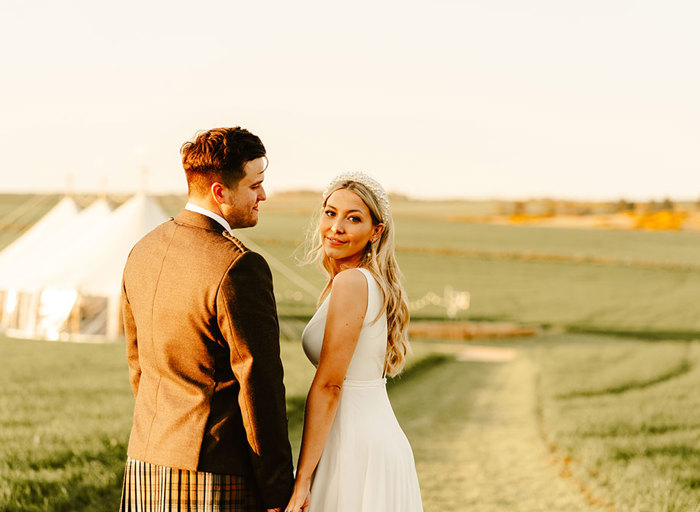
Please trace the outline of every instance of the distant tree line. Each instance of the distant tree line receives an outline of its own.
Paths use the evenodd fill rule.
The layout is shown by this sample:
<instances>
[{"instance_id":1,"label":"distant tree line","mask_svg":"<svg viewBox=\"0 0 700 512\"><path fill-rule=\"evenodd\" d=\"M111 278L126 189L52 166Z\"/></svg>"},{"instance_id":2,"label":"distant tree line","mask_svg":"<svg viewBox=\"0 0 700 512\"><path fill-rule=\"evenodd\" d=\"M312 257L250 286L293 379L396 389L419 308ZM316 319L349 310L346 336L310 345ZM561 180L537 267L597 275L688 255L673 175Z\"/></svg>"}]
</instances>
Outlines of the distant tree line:
<instances>
[{"instance_id":1,"label":"distant tree line","mask_svg":"<svg viewBox=\"0 0 700 512\"><path fill-rule=\"evenodd\" d=\"M527 216L580 215L626 213L650 214L662 212L679 212L693 210L700 210L700 198L696 201L677 202L667 197L661 200L633 201L622 198L616 201L606 202L559 200L548 198L498 202L497 214L504 215Z\"/></svg>"}]
</instances>

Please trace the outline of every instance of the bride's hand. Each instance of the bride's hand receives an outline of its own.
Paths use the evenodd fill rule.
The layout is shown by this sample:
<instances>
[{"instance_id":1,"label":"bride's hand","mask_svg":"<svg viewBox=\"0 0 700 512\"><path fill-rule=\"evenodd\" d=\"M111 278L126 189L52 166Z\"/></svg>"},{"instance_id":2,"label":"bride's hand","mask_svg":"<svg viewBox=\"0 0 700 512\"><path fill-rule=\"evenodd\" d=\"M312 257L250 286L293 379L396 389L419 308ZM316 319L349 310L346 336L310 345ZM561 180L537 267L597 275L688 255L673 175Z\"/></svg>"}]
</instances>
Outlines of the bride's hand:
<instances>
[{"instance_id":1,"label":"bride's hand","mask_svg":"<svg viewBox=\"0 0 700 512\"><path fill-rule=\"evenodd\" d=\"M305 482L305 483L297 481L295 484L292 496L289 503L285 509L285 512L306 512L309 510L310 502L310 482Z\"/></svg>"}]
</instances>

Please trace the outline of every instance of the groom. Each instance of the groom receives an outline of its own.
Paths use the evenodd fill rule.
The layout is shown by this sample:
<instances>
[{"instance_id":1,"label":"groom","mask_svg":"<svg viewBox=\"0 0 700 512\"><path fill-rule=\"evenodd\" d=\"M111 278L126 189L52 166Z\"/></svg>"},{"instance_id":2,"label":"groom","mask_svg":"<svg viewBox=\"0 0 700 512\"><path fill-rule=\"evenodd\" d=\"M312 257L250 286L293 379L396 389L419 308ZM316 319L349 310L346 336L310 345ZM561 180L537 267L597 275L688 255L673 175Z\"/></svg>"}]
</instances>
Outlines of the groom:
<instances>
[{"instance_id":1,"label":"groom","mask_svg":"<svg viewBox=\"0 0 700 512\"><path fill-rule=\"evenodd\" d=\"M274 511L286 506L293 486L292 458L289 444L277 315L269 267L261 256L248 250L231 234L231 230L254 226L258 219L258 204L267 198L262 185L267 164L265 148L259 138L241 127L211 129L183 145L181 152L187 180L189 202L176 218L157 227L134 246L124 269L122 304L130 379L135 398L134 420L129 442L121 511L139 510Z\"/></svg>"}]
</instances>

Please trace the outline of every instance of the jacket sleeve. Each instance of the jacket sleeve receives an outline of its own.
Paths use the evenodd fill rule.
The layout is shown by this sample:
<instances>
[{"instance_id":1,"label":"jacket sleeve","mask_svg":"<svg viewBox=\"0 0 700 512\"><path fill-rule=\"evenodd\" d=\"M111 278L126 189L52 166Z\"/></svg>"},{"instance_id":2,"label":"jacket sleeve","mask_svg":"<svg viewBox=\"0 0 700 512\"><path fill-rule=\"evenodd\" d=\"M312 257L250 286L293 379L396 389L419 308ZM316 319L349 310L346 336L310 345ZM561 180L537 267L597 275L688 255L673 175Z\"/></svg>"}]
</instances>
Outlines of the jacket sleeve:
<instances>
[{"instance_id":1,"label":"jacket sleeve","mask_svg":"<svg viewBox=\"0 0 700 512\"><path fill-rule=\"evenodd\" d=\"M232 371L240 386L239 402L257 483L260 490L265 508L286 507L293 487L293 466L288 434L283 369L280 357L279 328L270 270L264 259L255 252L244 252L229 268L221 283L217 297L217 318L219 327L230 348Z\"/></svg>"},{"instance_id":2,"label":"jacket sleeve","mask_svg":"<svg viewBox=\"0 0 700 512\"><path fill-rule=\"evenodd\" d=\"M129 301L126 292L124 281L122 281L121 306L124 328L126 351L130 382L134 396L136 397L138 390L141 374L141 370L139 361L137 333L135 322Z\"/></svg>"}]
</instances>

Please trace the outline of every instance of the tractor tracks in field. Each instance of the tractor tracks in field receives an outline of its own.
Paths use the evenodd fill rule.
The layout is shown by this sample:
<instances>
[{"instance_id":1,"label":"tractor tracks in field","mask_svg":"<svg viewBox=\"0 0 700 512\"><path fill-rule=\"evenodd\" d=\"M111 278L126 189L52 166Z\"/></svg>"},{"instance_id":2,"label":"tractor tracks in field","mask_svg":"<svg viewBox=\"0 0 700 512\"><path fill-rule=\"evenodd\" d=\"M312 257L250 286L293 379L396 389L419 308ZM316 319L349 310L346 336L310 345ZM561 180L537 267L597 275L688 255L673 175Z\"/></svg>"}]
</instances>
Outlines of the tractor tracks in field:
<instances>
[{"instance_id":1,"label":"tractor tracks in field","mask_svg":"<svg viewBox=\"0 0 700 512\"><path fill-rule=\"evenodd\" d=\"M687 355L676 367L672 368L667 372L645 381L634 381L622 384L617 386L596 390L576 391L568 393L556 395L556 399L568 399L572 398L601 396L609 394L620 394L628 391L644 389L667 382L673 379L678 378L688 373L693 370L693 366Z\"/></svg>"},{"instance_id":2,"label":"tractor tracks in field","mask_svg":"<svg viewBox=\"0 0 700 512\"><path fill-rule=\"evenodd\" d=\"M590 505L597 507L606 512L615 512L615 506L609 499L603 496L589 484L577 476L574 469L576 465L580 465L581 461L573 455L564 452L548 431L544 411L544 395L542 387L541 375L538 370L534 377L536 402L535 413L540 437L558 468L561 477L571 480L576 486ZM620 394L628 391L644 389L667 382L691 372L693 368L689 351L688 351L678 365L667 372L646 381L626 383L618 386L599 390L573 392L554 396L555 399L563 399L601 396L609 394ZM582 467L584 471L593 474L588 468Z\"/></svg>"},{"instance_id":3,"label":"tractor tracks in field","mask_svg":"<svg viewBox=\"0 0 700 512\"><path fill-rule=\"evenodd\" d=\"M534 376L534 391L536 404L535 409L535 415L540 438L550 455L554 464L558 467L560 477L570 480L576 487L590 505L601 509L605 512L615 512L615 507L609 500L593 490L591 486L575 475L571 467L579 461L574 456L564 453L548 432L544 416L543 396L541 376L538 370Z\"/></svg>"},{"instance_id":4,"label":"tractor tracks in field","mask_svg":"<svg viewBox=\"0 0 700 512\"><path fill-rule=\"evenodd\" d=\"M629 392L642 391L641 402L662 399L667 388L654 388L669 383L673 386L678 385L675 381L698 369L698 353L693 345L687 344L684 350L680 351L672 366L643 380L623 382L598 389L581 390L558 394L548 387L547 373L542 374L539 368L534 375L536 404L535 414L541 439L560 471L560 475L574 482L588 502L607 512L617 511L614 499L625 500L623 495L617 496L618 490L610 483L607 469L599 469L589 452L583 451L584 456L578 457L574 448L568 448L564 445L569 442L578 447L574 438L599 438L612 437L620 439L629 436L664 434L669 432L696 431L700 426L697 422L677 420L660 420L656 423L626 421L612 424L599 422L583 425L576 423L574 427L560 421L560 415L566 415L567 409L556 406L560 401L588 410L596 406L596 397L603 397L601 401L610 400L614 396ZM683 451L680 457L694 458L698 452L693 446L677 445L658 447L650 444L642 453L651 457L657 454L666 455L669 450L688 450L688 456ZM617 450L618 457L624 459L639 455L639 449L630 450L622 443L621 447L607 448ZM561 439L556 429L557 424L564 429ZM622 396L612 400L625 401L627 397ZM540 356L532 360L536 366ZM589 403L586 398L594 398Z\"/></svg>"}]
</instances>

